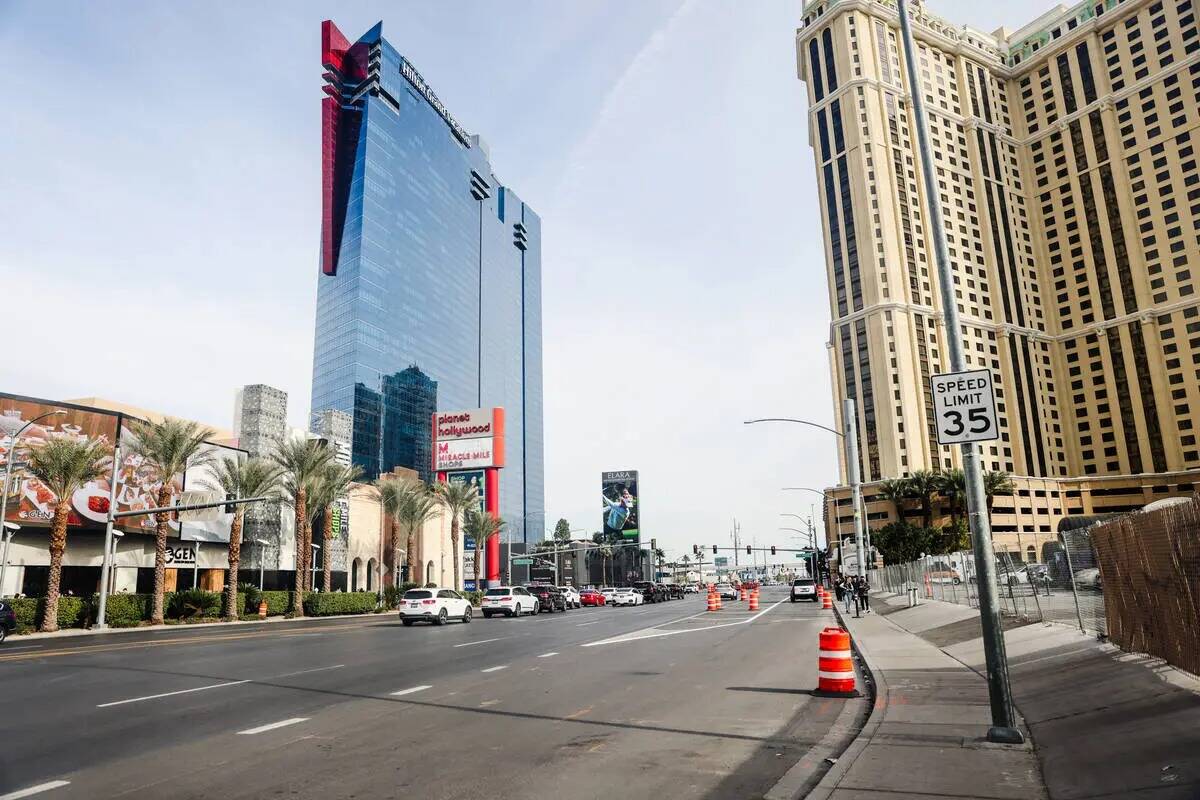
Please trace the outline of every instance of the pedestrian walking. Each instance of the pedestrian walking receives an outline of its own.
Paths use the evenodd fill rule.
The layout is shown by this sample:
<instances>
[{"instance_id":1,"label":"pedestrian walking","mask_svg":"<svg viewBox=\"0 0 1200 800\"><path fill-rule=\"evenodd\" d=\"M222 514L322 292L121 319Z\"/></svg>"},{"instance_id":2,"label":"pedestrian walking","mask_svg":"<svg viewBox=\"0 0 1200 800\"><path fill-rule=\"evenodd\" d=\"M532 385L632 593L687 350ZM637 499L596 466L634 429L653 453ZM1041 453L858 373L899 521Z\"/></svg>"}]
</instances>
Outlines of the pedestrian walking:
<instances>
[{"instance_id":1,"label":"pedestrian walking","mask_svg":"<svg viewBox=\"0 0 1200 800\"><path fill-rule=\"evenodd\" d=\"M855 592L854 592L852 579L844 578L841 579L843 594L844 611L848 615L853 609Z\"/></svg>"},{"instance_id":2,"label":"pedestrian walking","mask_svg":"<svg viewBox=\"0 0 1200 800\"><path fill-rule=\"evenodd\" d=\"M843 601L844 589L841 577L834 583L835 598L839 603Z\"/></svg>"},{"instance_id":3,"label":"pedestrian walking","mask_svg":"<svg viewBox=\"0 0 1200 800\"><path fill-rule=\"evenodd\" d=\"M869 586L865 578L859 577L859 582L857 587L859 600L861 608L870 614L869 597Z\"/></svg>"}]
</instances>

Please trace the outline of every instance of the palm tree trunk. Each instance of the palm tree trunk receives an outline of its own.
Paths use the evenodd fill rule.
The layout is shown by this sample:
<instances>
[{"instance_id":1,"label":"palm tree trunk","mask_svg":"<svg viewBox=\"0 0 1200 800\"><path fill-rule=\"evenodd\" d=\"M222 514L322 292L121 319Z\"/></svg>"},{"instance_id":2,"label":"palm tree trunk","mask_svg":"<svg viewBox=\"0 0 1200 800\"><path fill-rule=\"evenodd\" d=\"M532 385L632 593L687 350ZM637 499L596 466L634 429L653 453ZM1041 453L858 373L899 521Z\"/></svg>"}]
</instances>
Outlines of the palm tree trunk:
<instances>
[{"instance_id":1,"label":"palm tree trunk","mask_svg":"<svg viewBox=\"0 0 1200 800\"><path fill-rule=\"evenodd\" d=\"M451 530L454 591L461 591L460 572L460 561L458 556L459 548L459 537L460 533L458 516L457 515L452 519Z\"/></svg>"},{"instance_id":2,"label":"palm tree trunk","mask_svg":"<svg viewBox=\"0 0 1200 800\"><path fill-rule=\"evenodd\" d=\"M225 612L226 618L232 621L238 619L238 594L237 589L240 558L241 539L244 513L244 506L238 505L231 526L228 553L228 578L226 583L225 598Z\"/></svg>"},{"instance_id":3,"label":"palm tree trunk","mask_svg":"<svg viewBox=\"0 0 1200 800\"><path fill-rule=\"evenodd\" d=\"M400 524L393 522L391 544L392 553L391 558L392 564L393 586L398 587L401 582L400 539Z\"/></svg>"},{"instance_id":4,"label":"palm tree trunk","mask_svg":"<svg viewBox=\"0 0 1200 800\"><path fill-rule=\"evenodd\" d=\"M415 582L416 548L417 536L416 538L415 526L410 526L408 531L406 541L405 562L408 566L408 572L406 576L402 574L400 575L408 582Z\"/></svg>"},{"instance_id":5,"label":"palm tree trunk","mask_svg":"<svg viewBox=\"0 0 1200 800\"><path fill-rule=\"evenodd\" d=\"M60 594L62 561L66 546L67 522L70 506L68 499L62 499L55 510L49 543L50 563L46 601L40 631L51 632L58 630L57 618Z\"/></svg>"},{"instance_id":6,"label":"palm tree trunk","mask_svg":"<svg viewBox=\"0 0 1200 800\"><path fill-rule=\"evenodd\" d=\"M293 603L292 611L295 616L303 616L303 596L305 589L304 578L306 566L303 556L306 545L304 539L304 528L306 524L307 514L306 491L302 488L297 491L294 504L296 552Z\"/></svg>"},{"instance_id":7,"label":"palm tree trunk","mask_svg":"<svg viewBox=\"0 0 1200 800\"><path fill-rule=\"evenodd\" d=\"M480 573L483 549L483 543L481 539L477 538L475 540L474 576L476 591L481 590Z\"/></svg>"},{"instance_id":8,"label":"palm tree trunk","mask_svg":"<svg viewBox=\"0 0 1200 800\"><path fill-rule=\"evenodd\" d=\"M151 616L151 624L160 625L164 623L164 606L166 547L167 541L169 514L165 513L155 514L156 526L155 569L154 578L154 593ZM169 478L163 482L158 492L157 503L160 508L168 505L171 495Z\"/></svg>"},{"instance_id":9,"label":"palm tree trunk","mask_svg":"<svg viewBox=\"0 0 1200 800\"><path fill-rule=\"evenodd\" d=\"M332 562L330 550L333 537L332 514L333 505L331 505L324 510L323 533L323 582L322 587L325 592L331 592L331 572Z\"/></svg>"}]
</instances>

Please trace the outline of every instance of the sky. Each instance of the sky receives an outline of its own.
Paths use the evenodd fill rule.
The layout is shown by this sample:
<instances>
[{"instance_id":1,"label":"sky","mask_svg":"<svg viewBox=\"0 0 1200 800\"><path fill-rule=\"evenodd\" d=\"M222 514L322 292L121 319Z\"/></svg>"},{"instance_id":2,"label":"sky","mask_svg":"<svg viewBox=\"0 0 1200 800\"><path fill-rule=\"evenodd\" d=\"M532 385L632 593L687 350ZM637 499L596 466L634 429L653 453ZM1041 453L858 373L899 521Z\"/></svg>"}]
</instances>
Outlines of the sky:
<instances>
[{"instance_id":1,"label":"sky","mask_svg":"<svg viewBox=\"0 0 1200 800\"><path fill-rule=\"evenodd\" d=\"M489 142L494 172L539 213L543 221L543 310L547 519L591 532L600 528L599 473L608 470L640 470L642 533L676 558L696 544L728 546L735 518L746 544L797 548L795 515L820 518L820 496L784 486L826 487L837 482L835 436L796 425L742 425L744 419L779 415L832 423L825 264L804 87L796 77L794 35L802 10L800 0L531 0L522 3L132 1L105 3L0 0L0 72L12 82L0 118L0 303L7 357L0 363L0 390L53 399L100 396L230 429L236 387L262 382L288 391L290 422L303 428L309 408L320 216L320 21L331 17L352 41L381 19L385 37L418 68L460 123ZM930 2L931 11L985 31L1020 27L1050 7L1047 3L963 4Z\"/></svg>"}]
</instances>

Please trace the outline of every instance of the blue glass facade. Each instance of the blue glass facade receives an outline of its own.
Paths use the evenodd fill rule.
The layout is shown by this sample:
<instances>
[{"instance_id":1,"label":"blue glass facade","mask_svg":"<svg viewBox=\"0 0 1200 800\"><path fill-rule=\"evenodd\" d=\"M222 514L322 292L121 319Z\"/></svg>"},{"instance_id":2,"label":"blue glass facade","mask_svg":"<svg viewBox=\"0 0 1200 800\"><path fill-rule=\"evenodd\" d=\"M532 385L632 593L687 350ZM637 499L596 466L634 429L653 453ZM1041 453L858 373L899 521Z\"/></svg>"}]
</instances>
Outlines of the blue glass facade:
<instances>
[{"instance_id":1,"label":"blue glass facade","mask_svg":"<svg viewBox=\"0 0 1200 800\"><path fill-rule=\"evenodd\" d=\"M350 45L329 22L323 30L325 76L322 262L319 279L311 409L338 408L354 416L353 460L372 477L402 465L429 475L429 412L500 406L506 408L507 464L501 472L501 510L511 538L522 539L528 521L531 540L541 540L544 521L540 221L536 214L494 176L484 144L461 129L408 62L381 36L381 24Z\"/></svg>"}]
</instances>

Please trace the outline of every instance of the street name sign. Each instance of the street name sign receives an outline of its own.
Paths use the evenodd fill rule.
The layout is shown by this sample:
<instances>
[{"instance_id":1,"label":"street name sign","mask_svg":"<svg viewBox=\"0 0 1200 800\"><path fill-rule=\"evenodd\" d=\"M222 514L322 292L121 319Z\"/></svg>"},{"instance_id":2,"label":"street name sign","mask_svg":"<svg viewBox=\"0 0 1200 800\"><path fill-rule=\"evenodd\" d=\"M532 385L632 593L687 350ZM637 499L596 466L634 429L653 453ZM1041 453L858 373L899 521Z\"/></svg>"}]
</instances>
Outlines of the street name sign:
<instances>
[{"instance_id":1,"label":"street name sign","mask_svg":"<svg viewBox=\"0 0 1200 800\"><path fill-rule=\"evenodd\" d=\"M999 438L999 431L993 380L989 369L977 370L931 376L931 386L933 395L937 441L941 445L990 441Z\"/></svg>"},{"instance_id":2,"label":"street name sign","mask_svg":"<svg viewBox=\"0 0 1200 800\"><path fill-rule=\"evenodd\" d=\"M532 564L533 559L529 558L517 558L512 560L513 565L528 565Z\"/></svg>"}]
</instances>

